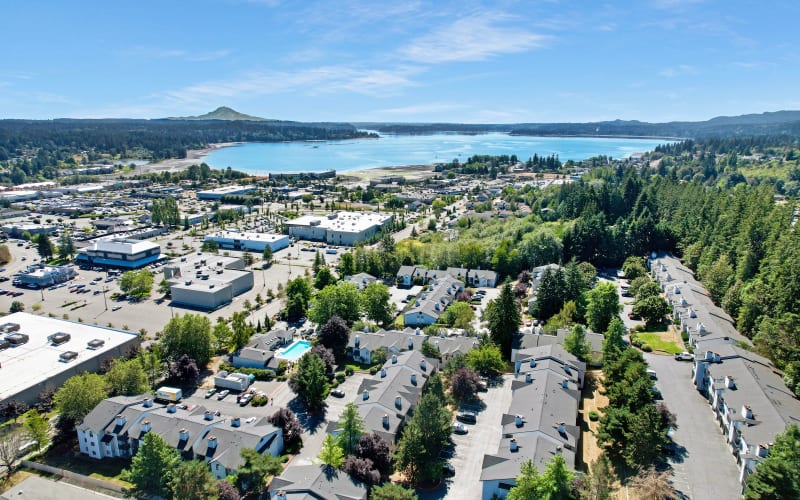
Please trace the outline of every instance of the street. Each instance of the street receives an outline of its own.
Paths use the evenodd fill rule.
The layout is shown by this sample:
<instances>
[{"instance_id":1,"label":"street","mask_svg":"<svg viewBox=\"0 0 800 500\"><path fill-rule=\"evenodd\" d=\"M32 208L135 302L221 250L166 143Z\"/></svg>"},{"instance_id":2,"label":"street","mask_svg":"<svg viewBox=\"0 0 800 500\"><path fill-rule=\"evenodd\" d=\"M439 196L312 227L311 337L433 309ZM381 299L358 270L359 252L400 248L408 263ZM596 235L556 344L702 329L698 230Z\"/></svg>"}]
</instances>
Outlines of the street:
<instances>
[{"instance_id":1,"label":"street","mask_svg":"<svg viewBox=\"0 0 800 500\"><path fill-rule=\"evenodd\" d=\"M657 385L670 411L676 414L678 427L672 436L678 451L669 461L673 468L673 485L690 499L732 499L741 497L736 460L729 450L707 402L694 388L691 383L691 363L677 361L671 356L658 355L645 353L645 359L658 376Z\"/></svg>"}]
</instances>

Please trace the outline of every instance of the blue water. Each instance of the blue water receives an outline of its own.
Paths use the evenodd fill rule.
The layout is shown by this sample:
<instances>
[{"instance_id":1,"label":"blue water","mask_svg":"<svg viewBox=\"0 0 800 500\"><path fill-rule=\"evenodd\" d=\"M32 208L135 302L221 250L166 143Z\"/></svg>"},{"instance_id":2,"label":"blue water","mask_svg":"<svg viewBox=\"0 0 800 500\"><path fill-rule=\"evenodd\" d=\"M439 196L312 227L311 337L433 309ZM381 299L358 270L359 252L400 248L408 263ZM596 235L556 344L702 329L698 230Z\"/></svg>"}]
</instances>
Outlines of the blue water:
<instances>
[{"instance_id":1,"label":"blue water","mask_svg":"<svg viewBox=\"0 0 800 500\"><path fill-rule=\"evenodd\" d=\"M488 155L514 155L524 161L536 154L543 156L557 154L562 161L579 160L600 155L622 158L634 153L650 151L657 145L673 141L653 139L549 137L511 136L502 132L476 135L446 134L420 135L384 135L377 139L366 139L335 141L270 143L248 143L214 150L203 161L215 168L231 168L253 174L320 171L334 169L338 172L393 166L418 165L452 161L457 158L462 161L475 154Z\"/></svg>"},{"instance_id":2,"label":"blue water","mask_svg":"<svg viewBox=\"0 0 800 500\"><path fill-rule=\"evenodd\" d=\"M307 352L311 347L311 342L304 340L300 340L294 342L287 348L277 356L280 359L284 359L288 361L294 362Z\"/></svg>"}]
</instances>

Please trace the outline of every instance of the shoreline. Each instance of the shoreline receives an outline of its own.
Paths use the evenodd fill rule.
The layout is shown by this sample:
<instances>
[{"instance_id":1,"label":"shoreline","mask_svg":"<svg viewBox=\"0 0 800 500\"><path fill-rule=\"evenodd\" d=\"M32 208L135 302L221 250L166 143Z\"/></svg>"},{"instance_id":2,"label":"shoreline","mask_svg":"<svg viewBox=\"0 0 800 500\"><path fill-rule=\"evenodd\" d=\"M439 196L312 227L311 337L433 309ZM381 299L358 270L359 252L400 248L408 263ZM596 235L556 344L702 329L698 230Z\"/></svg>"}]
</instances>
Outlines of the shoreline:
<instances>
[{"instance_id":1,"label":"shoreline","mask_svg":"<svg viewBox=\"0 0 800 500\"><path fill-rule=\"evenodd\" d=\"M205 148L193 150L187 150L187 158L173 158L137 167L137 172L143 174L165 172L178 172L186 169L192 165L198 165L213 151L224 148L244 144L243 142L228 142L226 143L214 143ZM424 177L434 174L434 164L428 165L407 165L385 166L356 170L350 170L343 172L337 172L337 177L363 182L378 177L386 175L400 175L412 177ZM267 177L269 174L251 174L254 177ZM316 142L314 141L302 141L306 142Z\"/></svg>"}]
</instances>

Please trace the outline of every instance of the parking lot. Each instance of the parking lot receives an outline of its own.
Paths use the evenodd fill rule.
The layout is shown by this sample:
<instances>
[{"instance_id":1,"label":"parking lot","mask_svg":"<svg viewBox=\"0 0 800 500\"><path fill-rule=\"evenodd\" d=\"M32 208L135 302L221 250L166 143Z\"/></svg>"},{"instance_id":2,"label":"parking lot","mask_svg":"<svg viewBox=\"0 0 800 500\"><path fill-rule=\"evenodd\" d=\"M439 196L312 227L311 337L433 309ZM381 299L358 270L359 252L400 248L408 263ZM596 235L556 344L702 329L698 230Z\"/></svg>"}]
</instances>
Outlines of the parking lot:
<instances>
[{"instance_id":1,"label":"parking lot","mask_svg":"<svg viewBox=\"0 0 800 500\"><path fill-rule=\"evenodd\" d=\"M496 453L501 439L500 422L503 414L510 406L512 394L511 389L512 375L504 375L501 383L489 388L487 392L479 393L482 404L464 406L463 410L474 411L478 416L475 424L464 423L469 432L463 435L453 434L452 439L454 445L453 454L448 461L455 469L455 475L445 479L441 487L433 491L417 491L420 499L435 499L442 498L460 500L479 497L482 486L480 480L484 455Z\"/></svg>"},{"instance_id":2,"label":"parking lot","mask_svg":"<svg viewBox=\"0 0 800 500\"><path fill-rule=\"evenodd\" d=\"M741 490L738 483L738 474L735 457L730 453L708 403L691 385L691 363L676 361L673 357L645 353L645 358L652 369L656 371L658 379L656 383L669 409L676 414L678 428L673 434L673 439L677 446L677 453L669 460L673 470L673 485L689 498L696 499L718 498L722 499L741 498Z\"/></svg>"}]
</instances>

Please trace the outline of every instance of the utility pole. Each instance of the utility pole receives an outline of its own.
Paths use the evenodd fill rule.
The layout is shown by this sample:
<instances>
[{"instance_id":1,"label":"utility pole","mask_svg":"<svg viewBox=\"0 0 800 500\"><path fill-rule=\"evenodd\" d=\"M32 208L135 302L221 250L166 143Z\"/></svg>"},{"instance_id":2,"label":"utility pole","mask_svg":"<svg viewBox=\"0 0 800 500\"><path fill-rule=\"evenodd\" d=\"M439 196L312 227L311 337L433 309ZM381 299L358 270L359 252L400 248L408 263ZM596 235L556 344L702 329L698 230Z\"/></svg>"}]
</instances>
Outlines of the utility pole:
<instances>
[{"instance_id":1,"label":"utility pole","mask_svg":"<svg viewBox=\"0 0 800 500\"><path fill-rule=\"evenodd\" d=\"M106 312L108 310L106 296L107 287L103 286L103 296L104 300L105 310Z\"/></svg>"}]
</instances>

